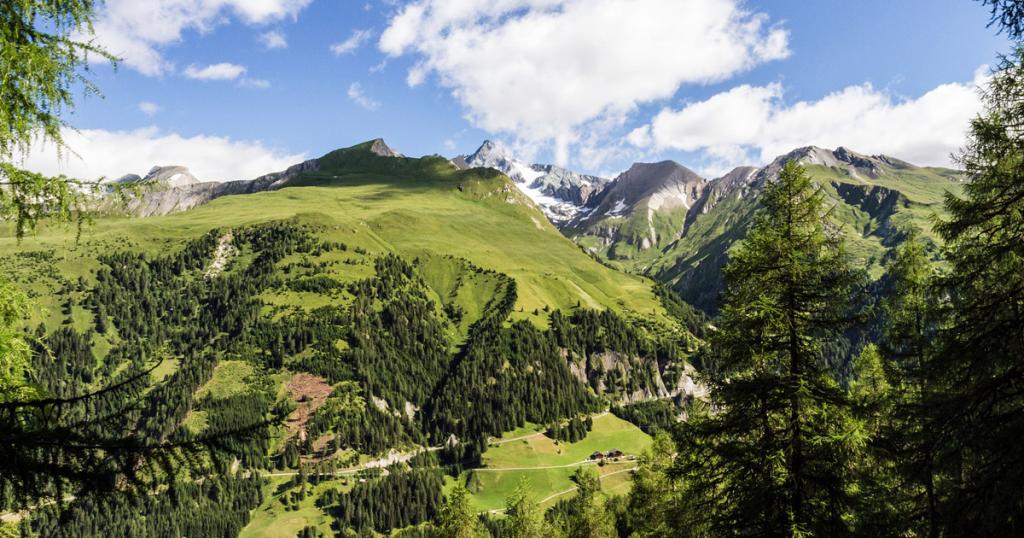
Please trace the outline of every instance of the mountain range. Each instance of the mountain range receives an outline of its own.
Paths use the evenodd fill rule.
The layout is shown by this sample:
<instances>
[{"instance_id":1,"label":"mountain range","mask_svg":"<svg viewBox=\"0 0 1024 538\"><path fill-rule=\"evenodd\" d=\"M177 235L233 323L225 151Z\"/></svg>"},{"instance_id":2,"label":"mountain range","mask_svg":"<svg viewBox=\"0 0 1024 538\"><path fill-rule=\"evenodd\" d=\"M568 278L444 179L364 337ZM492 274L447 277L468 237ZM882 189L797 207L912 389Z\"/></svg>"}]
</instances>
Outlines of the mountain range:
<instances>
[{"instance_id":1,"label":"mountain range","mask_svg":"<svg viewBox=\"0 0 1024 538\"><path fill-rule=\"evenodd\" d=\"M762 166L740 166L719 177L706 178L674 161L636 163L613 179L578 173L556 165L525 162L501 143L487 140L473 153L446 160L447 165L457 170L487 168L499 171L564 234L594 256L619 269L648 276L671 286L683 299L712 314L722 285L721 271L733 243L743 237L758 206L760 189L774 179L788 160L800 162L833 202L832 218L845 228L852 253L875 278L881 274L889 249L901 241L904 227L915 225L936 245L930 230L931 218L939 213L945 191L959 192L962 177L956 170L916 166L887 155L865 155L843 147L832 150L811 146L798 148ZM155 167L143 178L129 174L118 182L145 181L155 186L131 202L130 211L144 217L190 209L220 197L276 190L293 185L302 174L318 171L330 154L251 180L221 182L199 181L182 166ZM380 138L357 146L378 157L401 157Z\"/></svg>"}]
</instances>

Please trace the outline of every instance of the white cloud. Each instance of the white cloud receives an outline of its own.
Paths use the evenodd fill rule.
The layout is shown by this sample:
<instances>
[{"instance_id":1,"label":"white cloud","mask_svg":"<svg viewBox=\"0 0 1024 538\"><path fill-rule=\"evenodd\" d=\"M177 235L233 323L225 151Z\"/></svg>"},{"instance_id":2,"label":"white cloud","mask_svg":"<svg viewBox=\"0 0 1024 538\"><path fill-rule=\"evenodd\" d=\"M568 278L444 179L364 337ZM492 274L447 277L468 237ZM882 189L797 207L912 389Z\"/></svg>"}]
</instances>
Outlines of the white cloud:
<instances>
[{"instance_id":1,"label":"white cloud","mask_svg":"<svg viewBox=\"0 0 1024 538\"><path fill-rule=\"evenodd\" d=\"M293 154L268 148L259 141L249 140L235 140L225 137L203 135L185 137L172 133L162 133L155 126L131 131L83 130L75 131L68 129L63 132L64 140L74 155L63 151L59 157L51 144L34 146L24 163L26 168L48 174L65 174L71 177L91 180L101 177L112 179L130 173L144 175L154 165L184 165L200 180L220 181L255 178L266 173L282 170L305 159L305 154Z\"/></svg>"},{"instance_id":2,"label":"white cloud","mask_svg":"<svg viewBox=\"0 0 1024 538\"><path fill-rule=\"evenodd\" d=\"M339 56L353 52L361 46L370 38L372 34L370 30L355 30L346 40L331 45L330 50L334 55Z\"/></svg>"},{"instance_id":3,"label":"white cloud","mask_svg":"<svg viewBox=\"0 0 1024 538\"><path fill-rule=\"evenodd\" d=\"M213 64L200 68L194 65L190 65L185 69L183 74L188 78L200 80L232 80L238 78L246 73L246 68L240 65L228 63Z\"/></svg>"},{"instance_id":4,"label":"white cloud","mask_svg":"<svg viewBox=\"0 0 1024 538\"><path fill-rule=\"evenodd\" d=\"M371 98L365 94L360 83L358 82L354 82L350 84L347 93L349 99L365 109L370 110L375 110L381 106L379 102Z\"/></svg>"},{"instance_id":5,"label":"white cloud","mask_svg":"<svg viewBox=\"0 0 1024 538\"><path fill-rule=\"evenodd\" d=\"M860 152L889 154L919 165L951 166L950 155L964 144L969 121L982 109L977 89L985 80L987 68L981 68L972 82L943 84L916 98L897 98L868 84L850 86L813 101L802 101L787 105L781 84L758 87L742 85L699 102L691 103L677 110L666 108L660 111L648 126L637 128L626 138L636 146L704 152L712 168L722 169L732 165L764 163L797 147L812 145L830 148L845 146Z\"/></svg>"},{"instance_id":6,"label":"white cloud","mask_svg":"<svg viewBox=\"0 0 1024 538\"><path fill-rule=\"evenodd\" d=\"M486 131L505 133L532 143L553 144L557 159L564 161L583 138L595 136L595 127L620 126L637 105L670 98L684 85L721 81L761 63L788 56L788 33L770 24L766 16L745 11L738 0L418 0L406 5L392 18L377 45L390 56L413 55L419 60L409 72L406 80L413 87L435 73L441 85L451 89L472 123Z\"/></svg>"},{"instance_id":7,"label":"white cloud","mask_svg":"<svg viewBox=\"0 0 1024 538\"><path fill-rule=\"evenodd\" d=\"M97 43L124 60L124 64L146 75L158 76L174 70L174 65L163 56L165 48L181 41L186 31L208 32L234 18L251 25L260 25L296 16L312 0L107 0L100 5L94 26ZM102 61L94 56L93 60Z\"/></svg>"},{"instance_id":8,"label":"white cloud","mask_svg":"<svg viewBox=\"0 0 1024 538\"><path fill-rule=\"evenodd\" d=\"M148 116L153 116L159 112L162 108L158 104L146 101L138 102L138 109L143 113Z\"/></svg>"},{"instance_id":9,"label":"white cloud","mask_svg":"<svg viewBox=\"0 0 1024 538\"><path fill-rule=\"evenodd\" d=\"M275 30L269 31L260 35L260 40L266 49L282 49L287 48L288 45L286 37L282 32Z\"/></svg>"},{"instance_id":10,"label":"white cloud","mask_svg":"<svg viewBox=\"0 0 1024 538\"><path fill-rule=\"evenodd\" d=\"M247 88L264 89L268 88L272 85L269 81L264 79L250 78L246 77L239 81L239 86Z\"/></svg>"}]
</instances>

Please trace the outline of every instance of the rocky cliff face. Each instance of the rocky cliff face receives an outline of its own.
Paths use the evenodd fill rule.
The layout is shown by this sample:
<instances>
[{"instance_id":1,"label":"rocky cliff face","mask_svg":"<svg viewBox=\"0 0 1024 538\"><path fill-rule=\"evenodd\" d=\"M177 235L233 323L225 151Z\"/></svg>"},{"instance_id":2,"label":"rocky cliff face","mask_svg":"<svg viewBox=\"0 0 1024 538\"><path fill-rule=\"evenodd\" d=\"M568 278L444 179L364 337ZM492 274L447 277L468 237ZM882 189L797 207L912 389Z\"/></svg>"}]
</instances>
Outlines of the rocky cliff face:
<instances>
[{"instance_id":1,"label":"rocky cliff face","mask_svg":"<svg viewBox=\"0 0 1024 538\"><path fill-rule=\"evenodd\" d=\"M384 157L402 157L403 155L386 144L383 139L379 138L372 140L369 148L370 152L376 155Z\"/></svg>"},{"instance_id":2,"label":"rocky cliff face","mask_svg":"<svg viewBox=\"0 0 1024 538\"><path fill-rule=\"evenodd\" d=\"M318 171L321 166L320 159L312 159L292 166L283 171L267 174L251 180L221 181L199 181L184 166L155 166L144 178L134 174L125 175L114 182L120 184L141 183L141 193L130 200L127 209L132 214L143 217L162 215L193 208L223 196L249 194L288 187L293 179L304 173ZM392 149L381 139L377 139L341 151L363 151L378 157L393 158L401 157L400 153Z\"/></svg>"},{"instance_id":3,"label":"rocky cliff face","mask_svg":"<svg viewBox=\"0 0 1024 538\"><path fill-rule=\"evenodd\" d=\"M146 183L140 195L129 201L128 211L134 215L143 217L163 215L174 212L188 210L223 196L254 193L281 188L287 185L288 181L301 173L318 170L319 164L317 160L313 159L290 167L284 171L265 175L253 180L243 180L223 182L200 182L188 173L189 180L182 181L181 170L188 171L182 167L164 167L154 168L152 172L140 181ZM159 171L155 177L153 171Z\"/></svg>"},{"instance_id":4,"label":"rocky cliff face","mask_svg":"<svg viewBox=\"0 0 1024 538\"><path fill-rule=\"evenodd\" d=\"M637 163L614 179L601 193L592 198L591 209L566 226L570 234L586 234L600 237L605 244L622 243L641 250L649 249L667 240L672 240L680 233L686 213L702 199L708 187L708 182L687 168L671 160L654 163Z\"/></svg>"},{"instance_id":5,"label":"rocky cliff face","mask_svg":"<svg viewBox=\"0 0 1024 538\"><path fill-rule=\"evenodd\" d=\"M570 370L579 381L589 384L597 392L620 404L626 404L656 399L677 398L706 398L707 388L696 381L696 372L692 366L681 360L661 366L654 359L628 355L615 351L603 351L589 354L586 358L563 353L568 362Z\"/></svg>"}]
</instances>

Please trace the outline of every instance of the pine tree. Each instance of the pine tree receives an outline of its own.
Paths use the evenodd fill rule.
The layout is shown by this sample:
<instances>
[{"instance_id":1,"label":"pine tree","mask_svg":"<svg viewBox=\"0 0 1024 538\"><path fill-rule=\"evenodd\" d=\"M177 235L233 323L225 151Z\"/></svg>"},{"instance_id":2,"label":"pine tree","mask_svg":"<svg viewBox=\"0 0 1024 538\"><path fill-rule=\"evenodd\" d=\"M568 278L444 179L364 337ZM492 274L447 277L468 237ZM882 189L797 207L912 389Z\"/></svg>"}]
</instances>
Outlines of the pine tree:
<instances>
[{"instance_id":1,"label":"pine tree","mask_svg":"<svg viewBox=\"0 0 1024 538\"><path fill-rule=\"evenodd\" d=\"M933 343L940 324L941 310L934 290L935 270L915 229L909 229L905 240L897 249L884 278L889 284L889 290L882 302L884 325L880 344L886 359L888 383L895 388L889 392L886 412L891 416L882 423L880 434L888 451L887 460L899 462L901 475L910 478L901 486L886 486L891 491L892 526L902 522L914 529L927 529L931 536L938 532L937 500L935 491L934 448L921 425L922 398L932 388L926 365L934 349ZM877 511L870 518L877 521L882 518Z\"/></svg>"},{"instance_id":2,"label":"pine tree","mask_svg":"<svg viewBox=\"0 0 1024 538\"><path fill-rule=\"evenodd\" d=\"M550 536L552 531L542 512L534 500L530 498L528 482L523 477L518 484L511 496L507 499L505 513L507 517L501 536L511 538L530 538L542 536Z\"/></svg>"},{"instance_id":3,"label":"pine tree","mask_svg":"<svg viewBox=\"0 0 1024 538\"><path fill-rule=\"evenodd\" d=\"M654 438L652 446L644 452L632 480L632 488L628 499L627 516L627 523L630 528L631 534L640 537L652 537L671 535L670 519L673 509L683 508L674 504L679 501L671 495L674 488L669 473L676 449L672 439L667 432L660 432ZM687 531L697 531L691 528Z\"/></svg>"},{"instance_id":4,"label":"pine tree","mask_svg":"<svg viewBox=\"0 0 1024 538\"><path fill-rule=\"evenodd\" d=\"M925 394L923 431L931 434L939 475L939 513L948 534L1019 535L1024 531L1024 467L1020 443L1024 434L1024 239L1024 51L1024 47L1004 59L982 95L985 109L971 124L968 143L958 159L968 178L962 198L948 194L945 205L950 218L935 227L945 241L944 253L952 271L940 282L949 299L951 319L942 334L940 350L929 363L927 374L935 386Z\"/></svg>"},{"instance_id":5,"label":"pine tree","mask_svg":"<svg viewBox=\"0 0 1024 538\"><path fill-rule=\"evenodd\" d=\"M854 453L850 463L854 473L854 486L858 493L853 508L852 529L854 534L866 536L913 535L922 527L920 514L914 512L915 481L909 484L904 480L899 463L903 453L898 446L894 447L890 438L896 425L893 408L898 401L899 393L890 383L885 360L876 345L869 343L855 359L849 387L849 396L863 431L864 445Z\"/></svg>"},{"instance_id":6,"label":"pine tree","mask_svg":"<svg viewBox=\"0 0 1024 538\"><path fill-rule=\"evenodd\" d=\"M440 536L444 538L480 538L488 534L475 513L470 503L469 493L464 486L458 485L450 493L446 499L438 519L438 527Z\"/></svg>"},{"instance_id":7,"label":"pine tree","mask_svg":"<svg viewBox=\"0 0 1024 538\"><path fill-rule=\"evenodd\" d=\"M575 497L569 501L569 517L567 523L566 533L569 538L611 538L617 535L614 518L597 496L601 491L601 485L597 473L592 469L584 467L578 467L572 478L577 485L577 492Z\"/></svg>"},{"instance_id":8,"label":"pine tree","mask_svg":"<svg viewBox=\"0 0 1024 538\"><path fill-rule=\"evenodd\" d=\"M743 534L778 535L802 534L835 535L849 533L852 454L863 444L847 395L827 366L826 351L850 322L863 277L851 268L840 233L828 221L824 196L798 164L788 162L776 182L765 185L762 198L763 208L726 269L726 286L720 320L710 342L717 370L707 378L714 413L702 419L694 418L680 430L678 473L692 508L681 525L705 528L713 535Z\"/></svg>"}]
</instances>

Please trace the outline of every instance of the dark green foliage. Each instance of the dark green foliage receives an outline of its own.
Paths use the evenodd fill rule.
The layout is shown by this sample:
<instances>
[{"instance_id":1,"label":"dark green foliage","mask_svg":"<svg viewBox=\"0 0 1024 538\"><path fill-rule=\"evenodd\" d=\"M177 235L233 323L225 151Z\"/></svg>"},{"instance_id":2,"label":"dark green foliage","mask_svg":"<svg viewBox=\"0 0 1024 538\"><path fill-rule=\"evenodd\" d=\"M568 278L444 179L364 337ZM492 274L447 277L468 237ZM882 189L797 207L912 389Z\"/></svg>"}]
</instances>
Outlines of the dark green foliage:
<instances>
[{"instance_id":1,"label":"dark green foliage","mask_svg":"<svg viewBox=\"0 0 1024 538\"><path fill-rule=\"evenodd\" d=\"M1015 41L1020 41L1024 36L1024 6L1018 0L977 0L990 9L991 16L989 26L997 26L1000 32L1005 32L1008 37Z\"/></svg>"},{"instance_id":2,"label":"dark green foliage","mask_svg":"<svg viewBox=\"0 0 1024 538\"><path fill-rule=\"evenodd\" d=\"M416 469L404 472L393 466L388 475L376 480L358 483L350 492L338 496L337 504L325 506L335 518L340 530L349 528L360 531L372 529L385 534L390 530L429 521L435 517L441 505L443 481L438 470Z\"/></svg>"},{"instance_id":3,"label":"dark green foliage","mask_svg":"<svg viewBox=\"0 0 1024 538\"><path fill-rule=\"evenodd\" d=\"M297 535L297 538L324 538L324 534L315 527L311 526L306 526L301 529Z\"/></svg>"},{"instance_id":4,"label":"dark green foliage","mask_svg":"<svg viewBox=\"0 0 1024 538\"><path fill-rule=\"evenodd\" d=\"M467 341L458 355L451 370L434 391L434 398L424 410L430 438L444 443L452 433L459 439L480 446L487 435L497 435L516 428L526 421L548 423L558 418L596 411L598 402L574 379L553 338L526 322L517 322L508 327L503 327L503 321L510 313L516 297L515 282L506 277L505 289L487 308L485 316L473 324ZM471 460L476 455L471 451L468 456Z\"/></svg>"},{"instance_id":5,"label":"dark green foliage","mask_svg":"<svg viewBox=\"0 0 1024 538\"><path fill-rule=\"evenodd\" d=\"M570 419L567 424L556 422L550 425L545 433L549 437L563 442L574 443L585 438L592 428L593 423L592 419L589 415L584 417L577 416Z\"/></svg>"},{"instance_id":6,"label":"dark green foliage","mask_svg":"<svg viewBox=\"0 0 1024 538\"><path fill-rule=\"evenodd\" d=\"M678 424L679 408L670 400L652 400L624 405L615 405L611 406L611 412L617 416L634 424L646 433L653 436L661 432L672 432Z\"/></svg>"},{"instance_id":7,"label":"dark green foliage","mask_svg":"<svg viewBox=\"0 0 1024 538\"><path fill-rule=\"evenodd\" d=\"M409 445L423 440L419 429L408 421L382 411L372 404L358 410L337 411L330 402L313 417L308 426L308 434L314 439L325 434L333 433L335 440L334 448L340 449L351 448L365 454L376 454L386 452L389 448Z\"/></svg>"},{"instance_id":8,"label":"dark green foliage","mask_svg":"<svg viewBox=\"0 0 1024 538\"><path fill-rule=\"evenodd\" d=\"M698 309L681 299L675 291L661 283L656 283L653 289L667 313L685 326L691 334L701 339L706 339L710 319L704 311Z\"/></svg>"},{"instance_id":9,"label":"dark green foliage","mask_svg":"<svg viewBox=\"0 0 1024 538\"><path fill-rule=\"evenodd\" d=\"M969 179L964 188L964 199L949 195L945 206L951 218L935 227L946 243L944 253L951 269L940 281L942 295L948 298L948 318L941 332L938 351L926 361L925 373L928 381L920 410L923 431L928 433L936 464L939 518L949 535L1020 535L1024 530L1024 462L1019 449L1024 433L1024 264L1024 140L1020 127L1024 112L1024 49L1019 49L1010 57L1004 58L983 95L985 111L972 121L967 145L959 159ZM1020 9L1003 13L1012 19L1006 30L1019 37Z\"/></svg>"},{"instance_id":10,"label":"dark green foliage","mask_svg":"<svg viewBox=\"0 0 1024 538\"><path fill-rule=\"evenodd\" d=\"M248 522L250 511L256 508L262 500L260 478L210 478L201 483L177 482L170 484L168 490L159 494L133 495L118 493L79 498L63 511L54 505L33 512L31 527L37 535L58 538L89 538L99 536L121 536L159 538L170 536L236 536Z\"/></svg>"},{"instance_id":11,"label":"dark green foliage","mask_svg":"<svg viewBox=\"0 0 1024 538\"><path fill-rule=\"evenodd\" d=\"M767 185L762 199L764 207L742 246L736 251L726 271L727 286L720 321L711 343L718 370L708 378L713 408L722 410L706 417L694 417L679 430L680 459L677 470L697 509L688 514L691 527L715 534L746 534L779 535L801 532L833 536L850 532L849 514L853 506L850 449L856 430L848 400L825 362L825 344L836 338L849 322L850 301L857 290L857 274L851 269L839 239L829 231L822 195L799 166L789 162L776 183Z\"/></svg>"},{"instance_id":12,"label":"dark green foliage","mask_svg":"<svg viewBox=\"0 0 1024 538\"><path fill-rule=\"evenodd\" d=\"M574 360L582 359L582 366L590 386L614 398L642 393L656 396L659 392L658 376L662 375L664 381L673 382L672 375L678 375L683 366L682 357L685 344L669 336L658 336L634 321L626 320L613 312L578 309L568 316L556 311L549 316L551 330L559 347L566 349ZM608 358L614 366L608 370L604 364Z\"/></svg>"}]
</instances>

